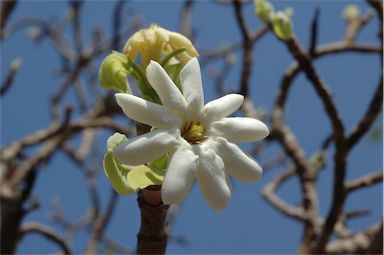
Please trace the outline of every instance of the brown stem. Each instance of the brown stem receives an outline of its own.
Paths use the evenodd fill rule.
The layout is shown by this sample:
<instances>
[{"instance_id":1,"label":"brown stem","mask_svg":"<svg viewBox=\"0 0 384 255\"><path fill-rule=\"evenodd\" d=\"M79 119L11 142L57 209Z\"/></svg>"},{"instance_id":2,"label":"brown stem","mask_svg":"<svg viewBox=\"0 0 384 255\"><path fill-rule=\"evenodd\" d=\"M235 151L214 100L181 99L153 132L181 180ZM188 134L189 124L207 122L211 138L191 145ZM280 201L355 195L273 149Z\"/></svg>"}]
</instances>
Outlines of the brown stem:
<instances>
[{"instance_id":1,"label":"brown stem","mask_svg":"<svg viewBox=\"0 0 384 255\"><path fill-rule=\"evenodd\" d=\"M251 73L252 65L252 60L253 52L252 54L253 47L253 43L251 39L250 34L248 30L247 25L242 13L242 3L237 0L232 1L234 7L236 19L238 24L239 25L243 40L243 58L241 75L240 88L240 94L247 96L249 91L249 81Z\"/></svg>"},{"instance_id":2,"label":"brown stem","mask_svg":"<svg viewBox=\"0 0 384 255\"><path fill-rule=\"evenodd\" d=\"M140 211L141 217L141 221L140 230L137 236L137 254L165 254L166 249L167 245L167 235L165 230L166 224L166 217L169 206L162 203L161 198L161 186L157 185L153 186L149 186L138 193L138 203Z\"/></svg>"},{"instance_id":3,"label":"brown stem","mask_svg":"<svg viewBox=\"0 0 384 255\"><path fill-rule=\"evenodd\" d=\"M161 199L161 185L152 185L138 192L138 205L140 210L141 220L140 229L137 235L137 254L165 254L167 244L166 223L167 211L169 207L168 205L164 205ZM150 126L142 124L136 124L137 135L141 135L150 131Z\"/></svg>"}]
</instances>

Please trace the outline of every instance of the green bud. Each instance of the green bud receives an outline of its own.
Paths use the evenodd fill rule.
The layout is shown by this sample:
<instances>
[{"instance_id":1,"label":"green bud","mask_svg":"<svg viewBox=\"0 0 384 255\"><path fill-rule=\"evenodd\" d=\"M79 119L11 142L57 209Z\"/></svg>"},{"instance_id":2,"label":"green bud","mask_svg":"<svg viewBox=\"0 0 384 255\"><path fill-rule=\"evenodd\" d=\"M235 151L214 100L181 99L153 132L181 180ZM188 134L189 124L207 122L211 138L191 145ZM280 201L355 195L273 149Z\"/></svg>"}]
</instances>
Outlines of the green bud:
<instances>
[{"instance_id":1,"label":"green bud","mask_svg":"<svg viewBox=\"0 0 384 255\"><path fill-rule=\"evenodd\" d=\"M131 74L132 68L130 67L128 58L124 55L115 51L114 51L106 57L102 63L99 72L99 82L106 90L111 88L116 90L120 92L130 93L130 89L129 85L127 81L127 77Z\"/></svg>"},{"instance_id":2,"label":"green bud","mask_svg":"<svg viewBox=\"0 0 384 255\"><path fill-rule=\"evenodd\" d=\"M284 12L279 11L274 15L272 15L271 23L272 23L273 30L277 37L278 37L283 40L287 40L291 38L293 33L293 26L290 17Z\"/></svg>"},{"instance_id":3,"label":"green bud","mask_svg":"<svg viewBox=\"0 0 384 255\"><path fill-rule=\"evenodd\" d=\"M256 15L262 20L265 22L267 22L271 21L271 16L274 12L274 8L272 4L269 1L265 0L254 0L255 10Z\"/></svg>"},{"instance_id":4,"label":"green bud","mask_svg":"<svg viewBox=\"0 0 384 255\"><path fill-rule=\"evenodd\" d=\"M16 57L18 58L13 59L10 65L10 68L15 71L17 71L21 66L23 62L23 59L20 57Z\"/></svg>"}]
</instances>

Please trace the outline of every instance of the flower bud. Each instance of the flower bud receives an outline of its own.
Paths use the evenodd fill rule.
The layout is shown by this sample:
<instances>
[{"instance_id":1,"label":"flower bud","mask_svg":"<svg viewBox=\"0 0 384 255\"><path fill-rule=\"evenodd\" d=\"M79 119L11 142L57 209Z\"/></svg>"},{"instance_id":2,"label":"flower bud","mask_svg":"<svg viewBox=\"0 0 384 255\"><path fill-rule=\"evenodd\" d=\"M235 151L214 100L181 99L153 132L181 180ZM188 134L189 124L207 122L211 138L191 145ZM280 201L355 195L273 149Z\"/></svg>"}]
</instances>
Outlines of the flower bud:
<instances>
[{"instance_id":1,"label":"flower bud","mask_svg":"<svg viewBox=\"0 0 384 255\"><path fill-rule=\"evenodd\" d=\"M349 4L351 5L346 6L342 13L342 17L347 21L345 22L351 22L351 21L359 19L360 15L360 9L357 5L353 4Z\"/></svg>"},{"instance_id":2,"label":"flower bud","mask_svg":"<svg viewBox=\"0 0 384 255\"><path fill-rule=\"evenodd\" d=\"M271 20L273 29L275 33L280 39L284 40L288 40L292 36L293 30L293 26L290 17L284 12L279 11L274 15L273 15Z\"/></svg>"},{"instance_id":3,"label":"flower bud","mask_svg":"<svg viewBox=\"0 0 384 255\"><path fill-rule=\"evenodd\" d=\"M271 16L274 12L274 8L272 4L266 0L254 0L255 10L255 12L259 18L263 20L264 22L268 22L271 20Z\"/></svg>"},{"instance_id":4,"label":"flower bud","mask_svg":"<svg viewBox=\"0 0 384 255\"><path fill-rule=\"evenodd\" d=\"M177 56L180 62L185 63L194 57L199 55L189 39L178 33L169 31L155 24L151 24L148 28L140 30L132 35L125 44L123 51L126 56L133 61L141 53L141 65L144 70L151 60L160 62L161 58L181 48L186 50Z\"/></svg>"}]
</instances>

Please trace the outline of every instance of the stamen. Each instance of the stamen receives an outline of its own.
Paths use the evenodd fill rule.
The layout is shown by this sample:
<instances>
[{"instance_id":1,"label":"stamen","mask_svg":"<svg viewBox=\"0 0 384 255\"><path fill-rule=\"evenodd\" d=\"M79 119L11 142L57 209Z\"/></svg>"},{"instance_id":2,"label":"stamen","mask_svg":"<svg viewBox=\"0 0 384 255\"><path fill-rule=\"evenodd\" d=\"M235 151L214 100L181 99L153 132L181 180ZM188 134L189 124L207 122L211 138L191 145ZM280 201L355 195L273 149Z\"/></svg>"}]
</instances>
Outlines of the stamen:
<instances>
[{"instance_id":1,"label":"stamen","mask_svg":"<svg viewBox=\"0 0 384 255\"><path fill-rule=\"evenodd\" d=\"M200 122L196 121L189 121L185 123L181 129L181 135L185 140L191 144L200 144L209 137L205 134L205 129L203 125Z\"/></svg>"}]
</instances>

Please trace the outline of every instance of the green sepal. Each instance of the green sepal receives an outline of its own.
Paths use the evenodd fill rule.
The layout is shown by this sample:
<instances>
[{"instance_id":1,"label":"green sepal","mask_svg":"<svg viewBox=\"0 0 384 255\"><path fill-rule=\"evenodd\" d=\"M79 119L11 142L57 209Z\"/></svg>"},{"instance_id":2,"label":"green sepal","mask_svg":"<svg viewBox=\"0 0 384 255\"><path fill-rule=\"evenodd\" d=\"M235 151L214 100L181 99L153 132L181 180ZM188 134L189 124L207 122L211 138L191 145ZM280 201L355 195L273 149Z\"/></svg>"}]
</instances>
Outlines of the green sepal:
<instances>
[{"instance_id":1,"label":"green sepal","mask_svg":"<svg viewBox=\"0 0 384 255\"><path fill-rule=\"evenodd\" d=\"M119 162L113 155L113 150L120 144L128 140L124 135L118 133L114 133L107 141L107 151L104 156L103 165L106 176L108 177L114 189L120 194L125 195L129 195L135 192L135 191L131 186L128 179L128 173L131 169L130 167Z\"/></svg>"},{"instance_id":2,"label":"green sepal","mask_svg":"<svg viewBox=\"0 0 384 255\"><path fill-rule=\"evenodd\" d=\"M134 62L130 60L129 59L129 63L132 69L132 73L135 78L140 89L143 95L143 98L149 101L159 104L161 104L160 98L158 96L156 92L149 83L146 77L146 76L140 67Z\"/></svg>"},{"instance_id":3,"label":"green sepal","mask_svg":"<svg viewBox=\"0 0 384 255\"><path fill-rule=\"evenodd\" d=\"M168 75L175 84L179 89L180 90L181 90L180 79L180 73L182 69L184 66L183 64L179 62L180 63L170 64L166 65L164 68Z\"/></svg>"},{"instance_id":4,"label":"green sepal","mask_svg":"<svg viewBox=\"0 0 384 255\"><path fill-rule=\"evenodd\" d=\"M153 161L150 166L143 165L135 166L130 166L120 163L113 155L113 150L121 143L128 141L126 137L119 133L114 133L107 141L107 151L104 156L103 165L106 176L108 177L114 189L121 195L129 195L138 191L152 185L161 185L163 181L165 172L164 170L168 161L168 156L164 156L157 160Z\"/></svg>"},{"instance_id":5,"label":"green sepal","mask_svg":"<svg viewBox=\"0 0 384 255\"><path fill-rule=\"evenodd\" d=\"M177 49L166 56L160 63L160 65L164 67L170 63L172 62L170 60L180 54L186 50L185 48L180 48L178 49Z\"/></svg>"},{"instance_id":6,"label":"green sepal","mask_svg":"<svg viewBox=\"0 0 384 255\"><path fill-rule=\"evenodd\" d=\"M157 169L162 171L165 172L166 167L167 169L169 159L169 155L167 154L149 163L148 164L151 169Z\"/></svg>"},{"instance_id":7,"label":"green sepal","mask_svg":"<svg viewBox=\"0 0 384 255\"><path fill-rule=\"evenodd\" d=\"M107 152L104 156L103 165L106 176L108 177L115 191L122 195L129 195L135 192L136 192L131 186L128 180L128 173L129 173L131 169L127 166L120 163L115 159L112 152Z\"/></svg>"},{"instance_id":8,"label":"green sepal","mask_svg":"<svg viewBox=\"0 0 384 255\"><path fill-rule=\"evenodd\" d=\"M132 188L136 191L140 190L138 189L143 189L149 186L154 185L160 185L163 183L164 175L164 171L159 169L153 168L149 168L149 167L145 165L141 165L134 168L130 171L128 173L128 179Z\"/></svg>"},{"instance_id":9,"label":"green sepal","mask_svg":"<svg viewBox=\"0 0 384 255\"><path fill-rule=\"evenodd\" d=\"M180 77L180 72L184 66L184 64L174 58L180 54L187 50L184 48L180 48L175 50L166 56L165 57L160 63L160 64L164 69L167 73L168 75L175 84L179 89L181 92Z\"/></svg>"},{"instance_id":10,"label":"green sepal","mask_svg":"<svg viewBox=\"0 0 384 255\"><path fill-rule=\"evenodd\" d=\"M130 66L128 58L124 55L118 52L114 51L106 57L103 61L99 70L99 74L98 76L100 84L106 89L114 89L120 92L130 93L130 89L129 84L126 78L131 74L132 70Z\"/></svg>"}]
</instances>

